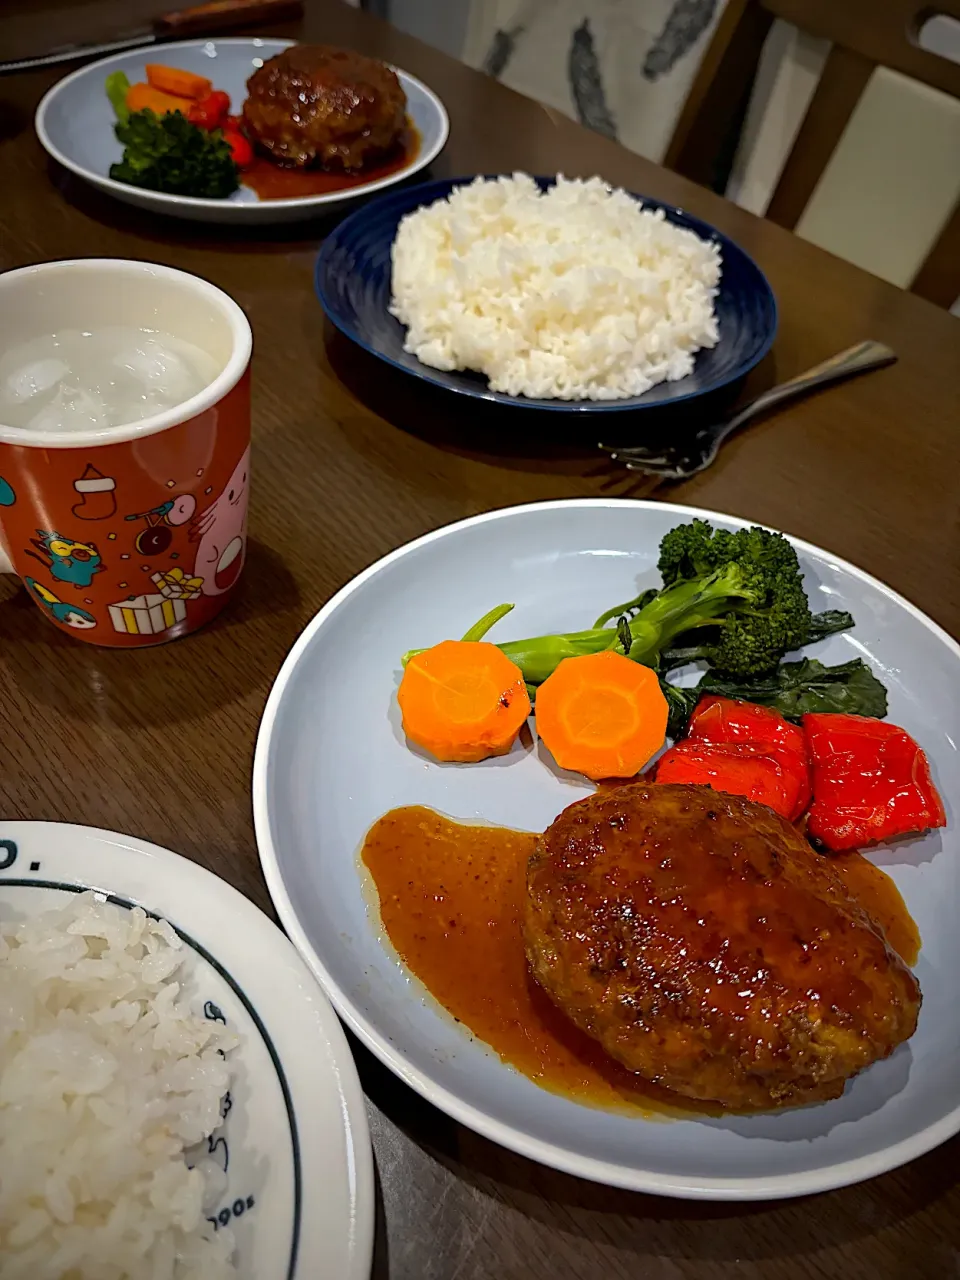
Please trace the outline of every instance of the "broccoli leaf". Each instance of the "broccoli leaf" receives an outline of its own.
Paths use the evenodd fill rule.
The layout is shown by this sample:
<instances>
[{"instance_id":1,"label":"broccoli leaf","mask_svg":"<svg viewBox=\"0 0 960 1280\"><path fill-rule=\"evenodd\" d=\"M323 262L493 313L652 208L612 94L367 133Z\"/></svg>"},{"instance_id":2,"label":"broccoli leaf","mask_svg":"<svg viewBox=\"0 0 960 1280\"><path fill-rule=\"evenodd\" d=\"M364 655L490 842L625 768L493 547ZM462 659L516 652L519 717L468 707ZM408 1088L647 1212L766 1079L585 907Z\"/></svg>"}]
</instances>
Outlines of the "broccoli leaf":
<instances>
[{"instance_id":1,"label":"broccoli leaf","mask_svg":"<svg viewBox=\"0 0 960 1280\"><path fill-rule=\"evenodd\" d=\"M230 195L238 187L238 171L230 148L221 130L205 131L189 122L179 111L159 116L149 109L129 113L128 118L115 124L115 134L125 148L122 163L111 165L110 178L151 190L194 197L223 198Z\"/></svg>"},{"instance_id":2,"label":"broccoli leaf","mask_svg":"<svg viewBox=\"0 0 960 1280\"><path fill-rule=\"evenodd\" d=\"M708 671L697 687L698 694L711 693L774 707L788 719L796 721L808 712L837 712L883 718L887 713L887 690L861 658L829 667L815 659L806 659L784 663L768 676L749 680L732 680Z\"/></svg>"},{"instance_id":3,"label":"broccoli leaf","mask_svg":"<svg viewBox=\"0 0 960 1280\"><path fill-rule=\"evenodd\" d=\"M130 112L126 104L126 99L130 86L129 79L123 71L115 71L106 78L105 85L106 94L113 107L116 116L119 121L124 122L128 119Z\"/></svg>"},{"instance_id":4,"label":"broccoli leaf","mask_svg":"<svg viewBox=\"0 0 960 1280\"><path fill-rule=\"evenodd\" d=\"M628 657L633 643L633 638L627 617L624 615L617 620L617 626L618 638L624 654Z\"/></svg>"},{"instance_id":5,"label":"broccoli leaf","mask_svg":"<svg viewBox=\"0 0 960 1280\"><path fill-rule=\"evenodd\" d=\"M840 610L828 610L811 616L806 643L812 643L844 630L850 629L855 625L853 616L849 612Z\"/></svg>"},{"instance_id":6,"label":"broccoli leaf","mask_svg":"<svg viewBox=\"0 0 960 1280\"><path fill-rule=\"evenodd\" d=\"M694 687L682 687L671 684L661 677L660 681L661 689L666 699L668 710L667 735L675 741L684 736L691 716L701 696L700 688Z\"/></svg>"},{"instance_id":7,"label":"broccoli leaf","mask_svg":"<svg viewBox=\"0 0 960 1280\"><path fill-rule=\"evenodd\" d=\"M767 676L743 680L732 679L716 672L707 672L697 686L680 688L661 679L661 687L667 699L669 712L668 733L675 739L685 733L690 716L702 696L712 694L773 707L789 720L798 721L807 713L841 713L883 718L887 715L887 693L885 688L861 658L833 666L826 666L814 658L784 663Z\"/></svg>"}]
</instances>

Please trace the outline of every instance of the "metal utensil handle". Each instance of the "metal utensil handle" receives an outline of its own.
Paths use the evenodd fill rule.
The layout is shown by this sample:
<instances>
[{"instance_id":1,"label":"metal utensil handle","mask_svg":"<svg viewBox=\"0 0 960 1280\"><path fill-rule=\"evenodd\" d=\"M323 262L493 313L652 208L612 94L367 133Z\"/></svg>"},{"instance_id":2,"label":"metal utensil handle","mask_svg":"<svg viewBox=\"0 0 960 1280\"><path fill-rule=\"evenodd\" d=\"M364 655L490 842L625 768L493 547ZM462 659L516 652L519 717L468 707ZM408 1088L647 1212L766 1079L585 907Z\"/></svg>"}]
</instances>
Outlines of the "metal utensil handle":
<instances>
[{"instance_id":1,"label":"metal utensil handle","mask_svg":"<svg viewBox=\"0 0 960 1280\"><path fill-rule=\"evenodd\" d=\"M816 388L836 382L857 374L889 365L896 361L897 357L893 350L880 342L864 341L828 359L797 376L762 393L727 424L724 435L741 426L758 414Z\"/></svg>"},{"instance_id":2,"label":"metal utensil handle","mask_svg":"<svg viewBox=\"0 0 960 1280\"><path fill-rule=\"evenodd\" d=\"M235 26L278 21L302 15L303 9L302 0L210 0L194 7L163 14L154 21L154 30L161 35L212 34Z\"/></svg>"}]
</instances>

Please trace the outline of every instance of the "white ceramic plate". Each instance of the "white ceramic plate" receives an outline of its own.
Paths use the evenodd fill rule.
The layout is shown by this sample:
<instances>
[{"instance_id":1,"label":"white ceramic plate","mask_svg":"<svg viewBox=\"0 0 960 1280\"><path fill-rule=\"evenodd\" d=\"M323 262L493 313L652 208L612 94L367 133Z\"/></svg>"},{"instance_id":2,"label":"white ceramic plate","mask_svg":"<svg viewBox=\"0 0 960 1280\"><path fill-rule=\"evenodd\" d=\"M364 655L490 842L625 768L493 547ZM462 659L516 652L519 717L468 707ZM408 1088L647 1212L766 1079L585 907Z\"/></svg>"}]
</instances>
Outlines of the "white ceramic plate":
<instances>
[{"instance_id":1,"label":"white ceramic plate","mask_svg":"<svg viewBox=\"0 0 960 1280\"><path fill-rule=\"evenodd\" d=\"M198 1011L234 1027L242 1041L230 1058L234 1074L225 1122L210 1141L211 1156L225 1167L229 1186L213 1217L236 1233L236 1265L241 1280L368 1280L375 1218L372 1161L362 1092L346 1039L333 1010L287 939L251 902L220 879L190 861L152 844L93 828L44 822L0 822L0 914L6 919L36 914L87 888L168 919L193 951L188 991Z\"/></svg>"},{"instance_id":2,"label":"white ceramic plate","mask_svg":"<svg viewBox=\"0 0 960 1280\"><path fill-rule=\"evenodd\" d=\"M471 766L442 766L405 747L395 695L402 652L462 633L492 606L514 600L517 608L491 636L505 639L582 628L604 609L656 581L657 544L670 527L697 514L732 529L743 521L672 505L611 499L548 503L491 513L439 530L389 555L348 584L308 625L281 670L264 712L254 768L254 809L262 866L284 925L350 1026L400 1077L452 1116L514 1150L574 1174L644 1191L690 1197L738 1199L781 1197L819 1191L876 1175L926 1151L960 1129L960 1005L955 998L960 948L956 917L960 880L957 798L960 792L960 647L919 611L869 575L808 544L796 542L813 608L850 608L857 627L807 650L832 663L863 655L889 687L889 719L911 731L927 752L948 813L948 828L871 854L895 879L924 939L916 972L925 997L918 1030L911 1041L855 1079L839 1100L777 1115L649 1121L582 1106L538 1087L461 1030L406 970L381 936L378 915L363 890L357 851L370 824L395 805L424 804L462 820L541 830L568 804L591 789L517 744L510 755Z\"/></svg>"},{"instance_id":3,"label":"white ceramic plate","mask_svg":"<svg viewBox=\"0 0 960 1280\"><path fill-rule=\"evenodd\" d=\"M192 220L247 225L295 221L326 215L349 203L406 180L429 165L443 149L449 132L449 120L440 99L416 78L395 67L408 100L408 113L421 137L421 149L411 165L389 176L341 192L291 199L261 201L253 191L243 186L226 200L178 196L145 190L109 178L110 165L121 160L123 149L113 133L115 115L103 89L106 77L114 71L124 71L132 83L144 80L146 62L176 66L205 76L230 95L233 112L238 115L246 94L246 81L262 63L295 42L251 37L166 43L113 55L78 69L54 85L39 103L34 123L40 142L54 159L84 180L123 201L150 210Z\"/></svg>"}]
</instances>

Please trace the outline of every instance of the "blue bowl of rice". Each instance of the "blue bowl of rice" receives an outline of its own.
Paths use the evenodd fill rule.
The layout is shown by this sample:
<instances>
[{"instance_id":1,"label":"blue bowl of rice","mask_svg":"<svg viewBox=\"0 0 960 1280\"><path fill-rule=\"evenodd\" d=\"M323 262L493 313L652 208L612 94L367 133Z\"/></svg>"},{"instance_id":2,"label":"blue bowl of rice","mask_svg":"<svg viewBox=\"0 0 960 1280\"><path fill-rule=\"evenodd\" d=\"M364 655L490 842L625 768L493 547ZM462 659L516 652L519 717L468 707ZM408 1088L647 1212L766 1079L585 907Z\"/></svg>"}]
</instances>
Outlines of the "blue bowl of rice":
<instances>
[{"instance_id":1,"label":"blue bowl of rice","mask_svg":"<svg viewBox=\"0 0 960 1280\"><path fill-rule=\"evenodd\" d=\"M325 241L316 264L316 292L331 322L358 346L401 371L460 395L507 406L579 413L665 408L733 387L768 353L777 332L777 308L771 286L753 259L716 228L680 210L644 196L612 189L600 180L514 177L443 180L401 189L374 200L345 219Z\"/></svg>"}]
</instances>

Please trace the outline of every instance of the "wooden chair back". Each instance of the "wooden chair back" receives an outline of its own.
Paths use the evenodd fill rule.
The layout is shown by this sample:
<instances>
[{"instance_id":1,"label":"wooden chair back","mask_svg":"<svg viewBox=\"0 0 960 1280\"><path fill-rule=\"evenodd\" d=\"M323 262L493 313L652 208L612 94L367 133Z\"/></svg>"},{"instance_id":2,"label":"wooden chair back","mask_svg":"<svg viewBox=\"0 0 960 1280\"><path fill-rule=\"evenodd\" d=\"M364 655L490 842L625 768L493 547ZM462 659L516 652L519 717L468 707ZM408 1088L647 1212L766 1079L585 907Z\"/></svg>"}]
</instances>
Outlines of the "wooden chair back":
<instances>
[{"instance_id":1,"label":"wooden chair back","mask_svg":"<svg viewBox=\"0 0 960 1280\"><path fill-rule=\"evenodd\" d=\"M711 185L717 161L745 114L763 44L777 16L811 34L833 42L823 72L771 199L766 217L790 229L796 226L876 66L888 67L960 99L960 65L918 46L919 30L930 17L940 14L960 20L960 0L796 0L729 0L687 99L663 163L705 185ZM947 308L960 296L960 208L958 204L915 277L911 290Z\"/></svg>"}]
</instances>

